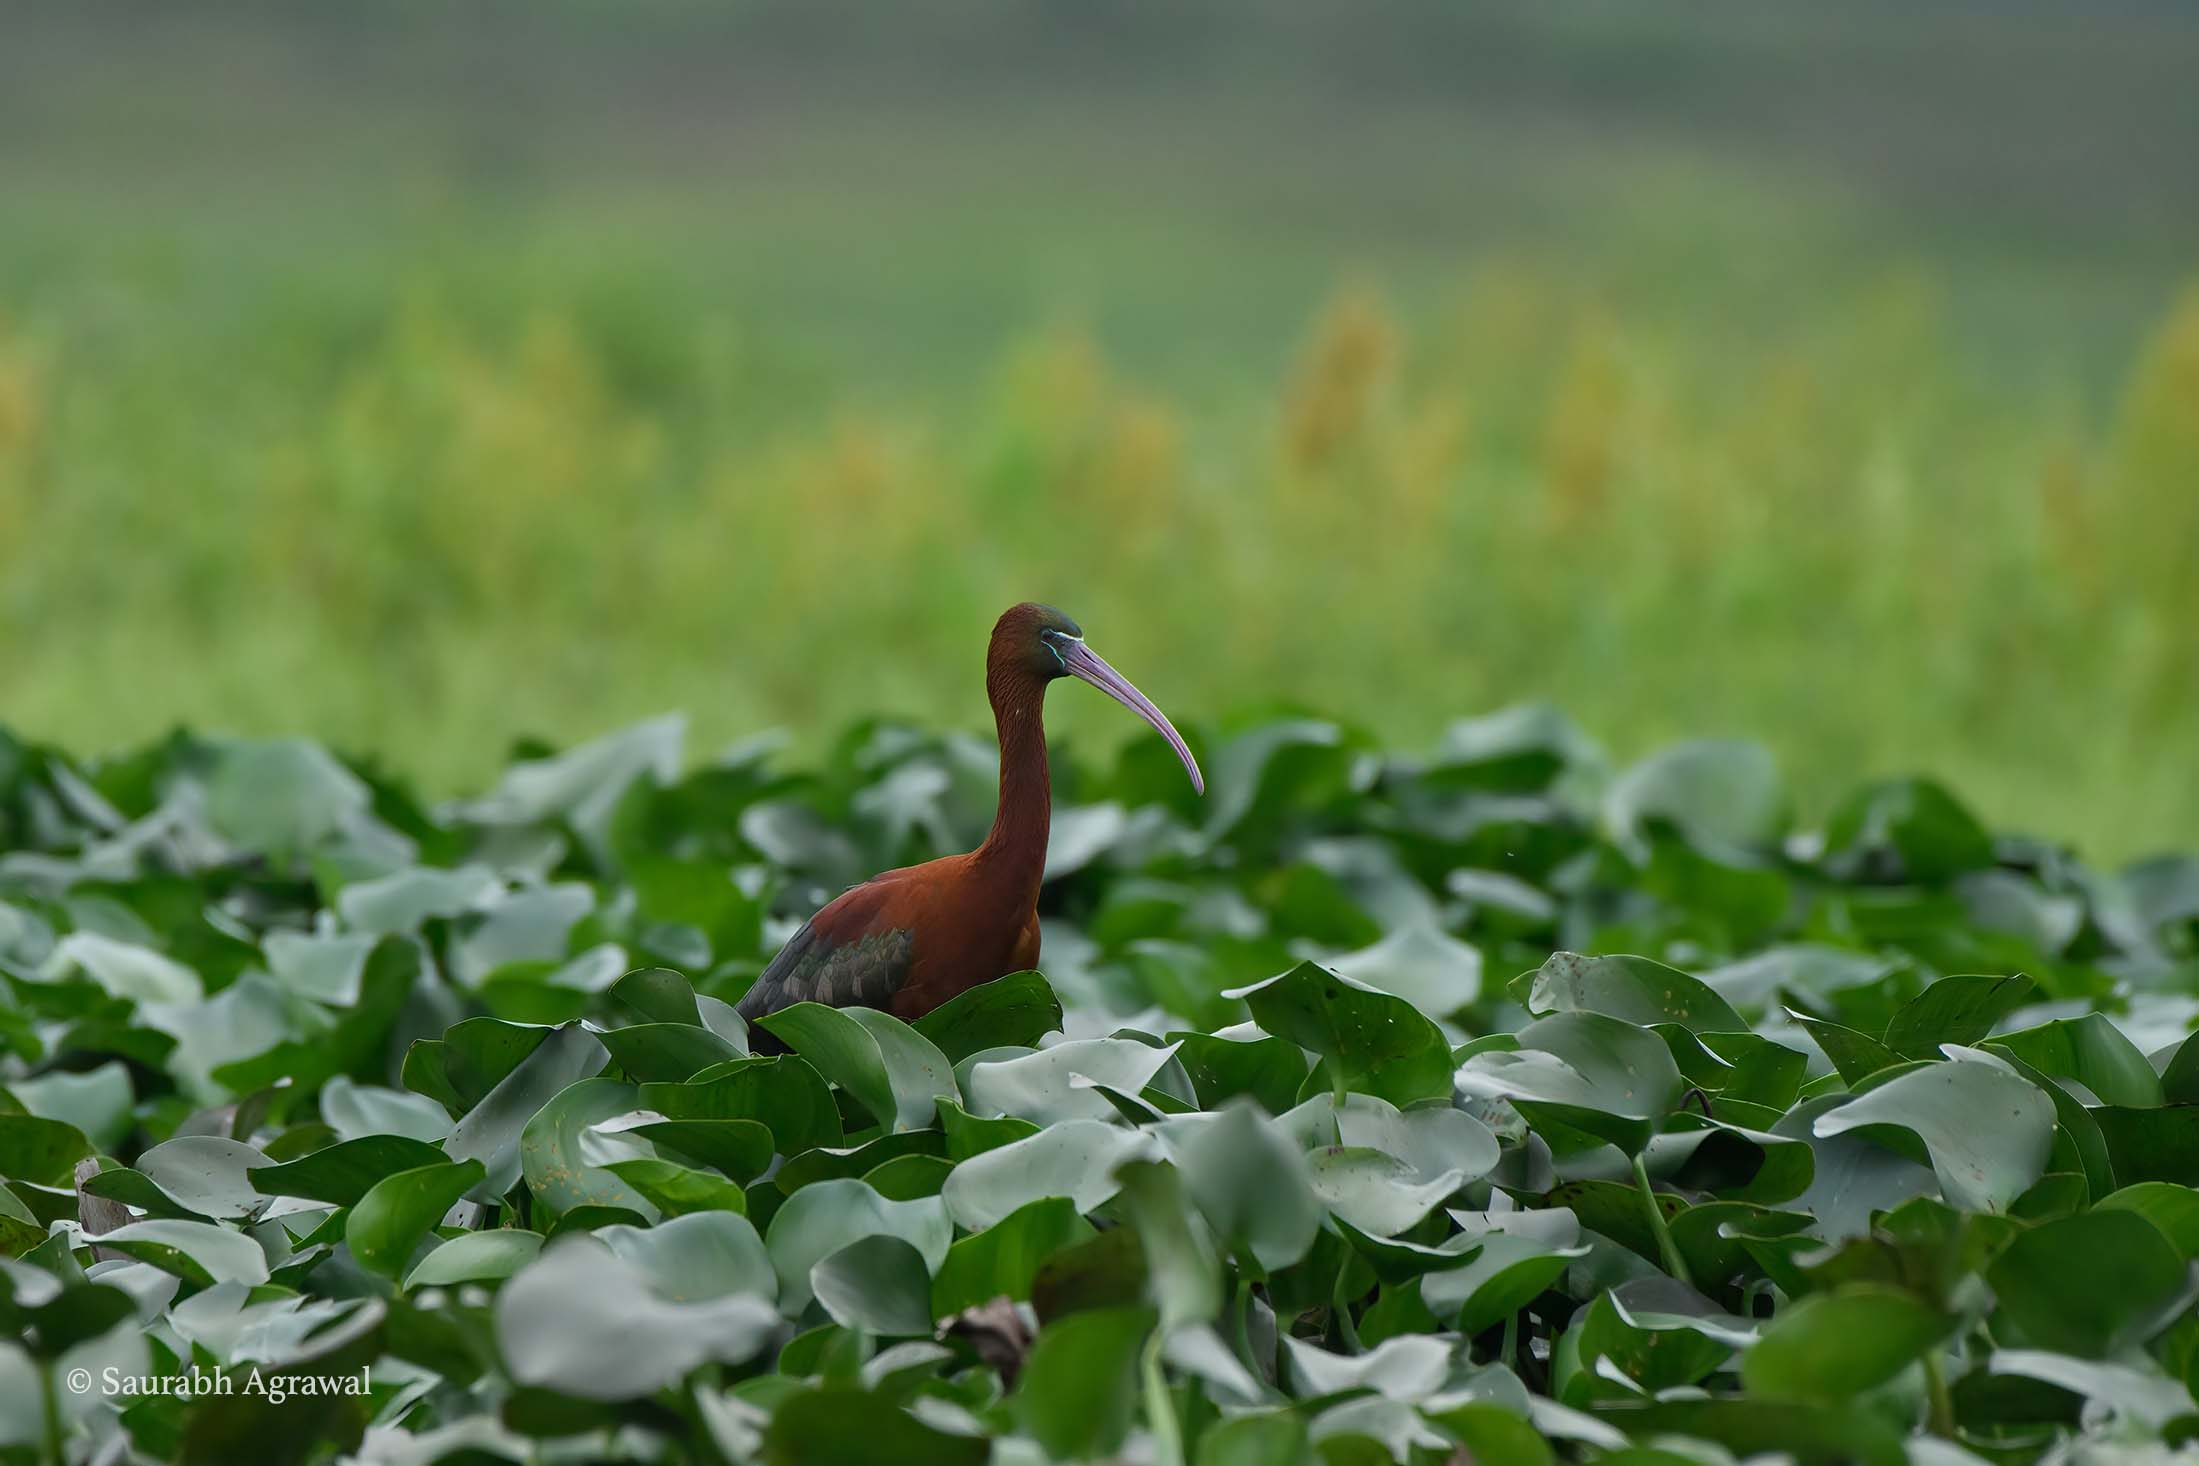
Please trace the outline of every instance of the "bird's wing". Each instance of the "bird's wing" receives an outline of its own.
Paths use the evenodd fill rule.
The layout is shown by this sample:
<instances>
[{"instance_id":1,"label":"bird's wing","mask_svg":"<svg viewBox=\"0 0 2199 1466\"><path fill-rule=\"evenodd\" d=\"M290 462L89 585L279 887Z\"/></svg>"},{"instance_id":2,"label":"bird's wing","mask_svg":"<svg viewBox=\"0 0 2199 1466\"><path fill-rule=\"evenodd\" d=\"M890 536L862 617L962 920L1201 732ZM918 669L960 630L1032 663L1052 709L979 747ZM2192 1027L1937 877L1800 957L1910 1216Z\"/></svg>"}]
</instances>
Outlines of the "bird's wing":
<instances>
[{"instance_id":1,"label":"bird's wing","mask_svg":"<svg viewBox=\"0 0 2199 1466\"><path fill-rule=\"evenodd\" d=\"M887 1009L897 989L906 981L914 958L914 927L897 924L889 908L892 883L873 881L847 891L823 908L784 945L736 1006L743 1019L752 1020L800 1002Z\"/></svg>"}]
</instances>

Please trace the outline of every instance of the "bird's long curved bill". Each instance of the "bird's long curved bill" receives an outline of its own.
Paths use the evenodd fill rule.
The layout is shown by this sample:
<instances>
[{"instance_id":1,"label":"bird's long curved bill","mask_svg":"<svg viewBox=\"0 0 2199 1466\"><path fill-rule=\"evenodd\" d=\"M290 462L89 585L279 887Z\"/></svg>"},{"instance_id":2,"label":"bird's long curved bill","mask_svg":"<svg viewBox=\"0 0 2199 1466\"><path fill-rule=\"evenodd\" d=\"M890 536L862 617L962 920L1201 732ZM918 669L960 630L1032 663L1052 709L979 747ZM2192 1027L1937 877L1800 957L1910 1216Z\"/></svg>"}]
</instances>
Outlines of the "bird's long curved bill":
<instances>
[{"instance_id":1,"label":"bird's long curved bill","mask_svg":"<svg viewBox=\"0 0 2199 1466\"><path fill-rule=\"evenodd\" d=\"M1188 745L1164 714L1131 683L1079 640L1069 643L1063 659L1067 672L1092 685L1135 712L1163 736L1180 758L1196 791L1204 795L1203 775Z\"/></svg>"}]
</instances>

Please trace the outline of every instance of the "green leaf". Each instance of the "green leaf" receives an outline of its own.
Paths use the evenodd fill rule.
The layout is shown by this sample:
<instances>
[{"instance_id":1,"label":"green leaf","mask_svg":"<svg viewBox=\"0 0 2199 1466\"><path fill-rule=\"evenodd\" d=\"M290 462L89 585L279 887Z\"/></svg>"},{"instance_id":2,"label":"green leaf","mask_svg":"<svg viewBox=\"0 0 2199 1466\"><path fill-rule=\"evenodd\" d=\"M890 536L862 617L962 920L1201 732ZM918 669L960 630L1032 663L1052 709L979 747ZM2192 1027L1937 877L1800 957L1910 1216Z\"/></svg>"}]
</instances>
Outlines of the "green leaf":
<instances>
[{"instance_id":1,"label":"green leaf","mask_svg":"<svg viewBox=\"0 0 2199 1466\"><path fill-rule=\"evenodd\" d=\"M421 1258L402 1282L407 1292L429 1286L448 1286L469 1282L492 1282L509 1277L535 1258L545 1241L540 1233L510 1228L479 1232L469 1232L444 1242Z\"/></svg>"},{"instance_id":2,"label":"green leaf","mask_svg":"<svg viewBox=\"0 0 2199 1466\"><path fill-rule=\"evenodd\" d=\"M2149 1107L2164 1103L2162 1082L2142 1052L2102 1013L2088 1013L2072 1019L2061 1019L1993 1038L1992 1047L2002 1048L2050 1077L2075 1081L2102 1103L2130 1107Z\"/></svg>"},{"instance_id":3,"label":"green leaf","mask_svg":"<svg viewBox=\"0 0 2199 1466\"><path fill-rule=\"evenodd\" d=\"M485 1176L485 1169L478 1160L429 1165L393 1174L376 1183L351 1210L345 1229L345 1239L356 1259L366 1268L392 1278L401 1275L422 1238L465 1193Z\"/></svg>"},{"instance_id":4,"label":"green leaf","mask_svg":"<svg viewBox=\"0 0 2199 1466\"><path fill-rule=\"evenodd\" d=\"M533 1194L554 1213L570 1212L585 1206L619 1207L648 1215L652 1207L635 1189L601 1166L589 1164L582 1154L582 1132L589 1127L635 1110L638 1096L634 1086L612 1079L585 1079L568 1086L541 1108L524 1126L520 1144L521 1170Z\"/></svg>"},{"instance_id":5,"label":"green leaf","mask_svg":"<svg viewBox=\"0 0 2199 1466\"><path fill-rule=\"evenodd\" d=\"M722 1177L659 1158L640 1157L606 1163L602 1168L669 1218L702 1211L745 1212L747 1199L739 1185ZM588 1203L592 1207L617 1205L616 1203Z\"/></svg>"},{"instance_id":6,"label":"green leaf","mask_svg":"<svg viewBox=\"0 0 2199 1466\"><path fill-rule=\"evenodd\" d=\"M745 1292L772 1302L778 1297L778 1280L762 1240L746 1217L724 1212L698 1212L669 1218L650 1228L611 1224L592 1234L623 1260L647 1274L653 1292L671 1302L691 1302Z\"/></svg>"},{"instance_id":7,"label":"green leaf","mask_svg":"<svg viewBox=\"0 0 2199 1466\"><path fill-rule=\"evenodd\" d=\"M991 1448L984 1438L949 1434L925 1424L880 1396L844 1388L830 1388L794 1394L778 1405L763 1436L762 1459L771 1466L811 1466L815 1463L871 1460L903 1466L983 1466Z\"/></svg>"},{"instance_id":8,"label":"green leaf","mask_svg":"<svg viewBox=\"0 0 2199 1466\"><path fill-rule=\"evenodd\" d=\"M772 1340L781 1325L777 1310L759 1298L742 1292L686 1305L667 1301L653 1293L646 1275L594 1239L577 1236L558 1240L506 1282L497 1295L494 1316L496 1342L515 1382L597 1401L635 1399L669 1386L706 1362L737 1364L755 1356Z\"/></svg>"},{"instance_id":9,"label":"green leaf","mask_svg":"<svg viewBox=\"0 0 2199 1466\"><path fill-rule=\"evenodd\" d=\"M1054 1460L1087 1460L1106 1456L1123 1446L1139 1404L1139 1357L1155 1324L1155 1312L1144 1307L1085 1310L1045 1326L1025 1363L1012 1403L1016 1421Z\"/></svg>"},{"instance_id":10,"label":"green leaf","mask_svg":"<svg viewBox=\"0 0 2199 1466\"><path fill-rule=\"evenodd\" d=\"M2149 1180L2125 1187L2095 1203L2095 1210L2124 1209L2134 1211L2154 1224L2188 1260L2199 1261L2199 1191L2187 1186Z\"/></svg>"},{"instance_id":11,"label":"green leaf","mask_svg":"<svg viewBox=\"0 0 2199 1466\"><path fill-rule=\"evenodd\" d=\"M1173 1149L1191 1199L1220 1243L1267 1270L1288 1266L1306 1255L1326 1210L1314 1191L1304 1153L1280 1128L1247 1105L1236 1104L1189 1130Z\"/></svg>"},{"instance_id":12,"label":"green leaf","mask_svg":"<svg viewBox=\"0 0 2199 1466\"><path fill-rule=\"evenodd\" d=\"M267 1260L260 1246L245 1234L212 1223L187 1220L155 1219L131 1223L99 1235L99 1245L125 1254L202 1287L231 1281L253 1286L269 1281Z\"/></svg>"},{"instance_id":13,"label":"green leaf","mask_svg":"<svg viewBox=\"0 0 2199 1466\"><path fill-rule=\"evenodd\" d=\"M2041 1348L2093 1358L2107 1358L2148 1337L2171 1320L2165 1310L2185 1304L2186 1260L2154 1224L2132 1209L2103 1208L2047 1222L2020 1233L1986 1270L2003 1316L2021 1331L2025 1342Z\"/></svg>"},{"instance_id":14,"label":"green leaf","mask_svg":"<svg viewBox=\"0 0 2199 1466\"><path fill-rule=\"evenodd\" d=\"M1558 1124L1589 1133L1631 1152L1641 1150L1663 1116L1679 1102L1684 1083L1664 1041L1651 1032L1600 1014L1571 1011L1538 1020L1519 1031L1517 1051L1492 1050L1473 1055L1458 1072L1457 1083L1467 1093L1509 1100L1533 1125Z\"/></svg>"},{"instance_id":15,"label":"green leaf","mask_svg":"<svg viewBox=\"0 0 2199 1466\"><path fill-rule=\"evenodd\" d=\"M1743 1357L1742 1376L1748 1388L1769 1398L1838 1404L1890 1380L1949 1333L1956 1321L1897 1288L1860 1285L1807 1296L1784 1309Z\"/></svg>"},{"instance_id":16,"label":"green leaf","mask_svg":"<svg viewBox=\"0 0 2199 1466\"><path fill-rule=\"evenodd\" d=\"M1069 1198L1079 1212L1091 1212L1118 1192L1116 1169L1126 1160L1152 1154L1152 1140L1141 1132L1102 1121L1071 1119L958 1163L943 1189L941 1198L959 1225L974 1233L993 1226L1032 1202L1049 1197Z\"/></svg>"},{"instance_id":17,"label":"green leaf","mask_svg":"<svg viewBox=\"0 0 2199 1466\"><path fill-rule=\"evenodd\" d=\"M575 1023L544 1031L540 1042L513 1063L460 1119L443 1146L453 1160L479 1159L485 1165L487 1190L500 1194L509 1189L522 1173L521 1149L524 1132L542 1109L571 1086L601 1070L607 1054L600 1043ZM500 1056L509 1052L507 1035L495 1039ZM412 1064L408 1055L407 1082L411 1084Z\"/></svg>"},{"instance_id":18,"label":"green leaf","mask_svg":"<svg viewBox=\"0 0 2199 1466\"><path fill-rule=\"evenodd\" d=\"M1580 1011L1598 1013L1641 1026L1674 1022L1694 1032L1747 1032L1748 1025L1725 1000L1696 977L1638 955L1591 957L1560 951L1546 960L1535 976L1527 1004L1531 1012Z\"/></svg>"},{"instance_id":19,"label":"green leaf","mask_svg":"<svg viewBox=\"0 0 2199 1466\"><path fill-rule=\"evenodd\" d=\"M1045 1126L1078 1119L1111 1120L1115 1110L1094 1086L1105 1086L1133 1096L1146 1087L1170 1061L1174 1051L1130 1039L1108 1038L1070 1041L1033 1053L971 1064L965 1083L970 1112L986 1116L1013 1115Z\"/></svg>"},{"instance_id":20,"label":"green leaf","mask_svg":"<svg viewBox=\"0 0 2199 1466\"><path fill-rule=\"evenodd\" d=\"M1059 1197L1044 1197L1024 1204L998 1221L952 1243L932 1283L930 1310L933 1318L949 1318L962 1310L1000 1296L1027 1301L1039 1270L1054 1253L1096 1235L1072 1201Z\"/></svg>"},{"instance_id":21,"label":"green leaf","mask_svg":"<svg viewBox=\"0 0 2199 1466\"><path fill-rule=\"evenodd\" d=\"M758 1023L798 1052L826 1077L856 1097L884 1129L918 1129L930 1123L938 1098L959 1099L950 1061L926 1037L891 1015L864 1008L835 1008L813 1003L798 1003L759 1019Z\"/></svg>"},{"instance_id":22,"label":"green leaf","mask_svg":"<svg viewBox=\"0 0 2199 1466\"><path fill-rule=\"evenodd\" d=\"M1937 1058L1942 1044L1972 1045L1989 1034L1997 1021L2022 1004L2034 989L2030 979L2023 976L1955 975L1939 979L1895 1013L1883 1039L1887 1047L1905 1058Z\"/></svg>"},{"instance_id":23,"label":"green leaf","mask_svg":"<svg viewBox=\"0 0 2199 1466\"><path fill-rule=\"evenodd\" d=\"M1922 1139L1947 1201L1974 1210L2003 1211L2044 1173L2054 1130L2053 1105L2045 1094L2012 1072L1988 1060L1931 1063L1899 1075L1815 1118L1814 1133L1825 1138L1876 1125L1906 1129Z\"/></svg>"},{"instance_id":24,"label":"green leaf","mask_svg":"<svg viewBox=\"0 0 2199 1466\"><path fill-rule=\"evenodd\" d=\"M771 1056L732 1061L679 1084L649 1083L640 1086L639 1105L675 1120L736 1119L760 1122L771 1132L778 1153L791 1157L815 1147L841 1145L843 1137L839 1112L823 1079L809 1063L796 1056Z\"/></svg>"},{"instance_id":25,"label":"green leaf","mask_svg":"<svg viewBox=\"0 0 2199 1466\"><path fill-rule=\"evenodd\" d=\"M1818 1019L1789 1010L1789 1014L1816 1042L1846 1084L1853 1087L1881 1070L1903 1062L1901 1056L1868 1035L1831 1021Z\"/></svg>"},{"instance_id":26,"label":"green leaf","mask_svg":"<svg viewBox=\"0 0 2199 1466\"><path fill-rule=\"evenodd\" d=\"M1739 741L1706 739L1677 744L1643 759L1616 779L1605 802L1606 814L1614 828L1630 839L1651 819L1665 819L1696 838L1717 846L1745 848L1774 845L1784 833L1790 818L1790 803L1772 756L1760 745Z\"/></svg>"},{"instance_id":27,"label":"green leaf","mask_svg":"<svg viewBox=\"0 0 2199 1466\"><path fill-rule=\"evenodd\" d=\"M914 1021L915 1031L935 1046L952 1066L987 1048L1014 1046L1035 1047L1044 1035L1062 1029L1061 1003L1044 977L1036 972L1018 972L970 987Z\"/></svg>"},{"instance_id":28,"label":"green leaf","mask_svg":"<svg viewBox=\"0 0 2199 1466\"><path fill-rule=\"evenodd\" d=\"M663 967L638 968L623 975L607 990L610 997L624 1005L646 1023L686 1025L701 1028L703 1021L692 985L679 973Z\"/></svg>"},{"instance_id":29,"label":"green leaf","mask_svg":"<svg viewBox=\"0 0 2199 1466\"><path fill-rule=\"evenodd\" d=\"M1224 996L1243 999L1262 1029L1324 1056L1342 1087L1374 1095L1400 1105L1450 1092L1450 1047L1435 1024L1405 999L1364 986L1311 962L1304 962L1281 975L1244 988L1228 990Z\"/></svg>"},{"instance_id":30,"label":"green leaf","mask_svg":"<svg viewBox=\"0 0 2199 1466\"><path fill-rule=\"evenodd\" d=\"M817 1263L866 1236L894 1236L910 1244L922 1258L928 1276L942 1264L953 1236L945 1205L936 1197L904 1202L888 1200L859 1180L840 1179L816 1182L792 1194L770 1221L765 1244L780 1282L781 1306L796 1315L811 1296L810 1271Z\"/></svg>"},{"instance_id":31,"label":"green leaf","mask_svg":"<svg viewBox=\"0 0 2199 1466\"><path fill-rule=\"evenodd\" d=\"M809 1277L810 1290L829 1315L844 1327L887 1337L930 1336L934 1319L929 1303L932 1280L924 1258L911 1244L895 1236L878 1234L860 1238L812 1265Z\"/></svg>"},{"instance_id":32,"label":"green leaf","mask_svg":"<svg viewBox=\"0 0 2199 1466\"><path fill-rule=\"evenodd\" d=\"M594 1030L615 1061L635 1081L681 1083L713 1065L748 1057L744 1050L703 1027L677 1023L642 1023L616 1029Z\"/></svg>"},{"instance_id":33,"label":"green leaf","mask_svg":"<svg viewBox=\"0 0 2199 1466\"><path fill-rule=\"evenodd\" d=\"M1844 878L1897 875L1924 884L1942 884L1970 871L1989 869L1994 863L1991 839L1975 818L1940 785L1930 780L1910 778L1879 781L1857 791L1836 810L1826 827L1826 866Z\"/></svg>"},{"instance_id":34,"label":"green leaf","mask_svg":"<svg viewBox=\"0 0 2199 1466\"><path fill-rule=\"evenodd\" d=\"M71 1124L26 1114L0 1114L0 1178L42 1185L66 1184L77 1161L91 1154L92 1148L86 1137Z\"/></svg>"},{"instance_id":35,"label":"green leaf","mask_svg":"<svg viewBox=\"0 0 2199 1466\"><path fill-rule=\"evenodd\" d=\"M135 1168L158 1186L168 1196L193 1213L215 1219L242 1219L256 1214L266 1206L266 1197L256 1190L251 1178L253 1170L271 1166L267 1158L254 1147L223 1137L196 1135L176 1138L150 1148L141 1155Z\"/></svg>"},{"instance_id":36,"label":"green leaf","mask_svg":"<svg viewBox=\"0 0 2199 1466\"><path fill-rule=\"evenodd\" d=\"M377 1182L397 1172L435 1165L447 1159L440 1147L400 1134L370 1134L327 1146L285 1163L264 1165L249 1172L252 1187L262 1195L299 1197L340 1206L355 1205Z\"/></svg>"},{"instance_id":37,"label":"green leaf","mask_svg":"<svg viewBox=\"0 0 2199 1466\"><path fill-rule=\"evenodd\" d=\"M1249 1097L1272 1115L1290 1109L1306 1079L1308 1065L1302 1049L1286 1039L1270 1036L1245 1041L1186 1031L1172 1031L1165 1036L1177 1047L1177 1056L1203 1108L1216 1109L1232 1098Z\"/></svg>"}]
</instances>

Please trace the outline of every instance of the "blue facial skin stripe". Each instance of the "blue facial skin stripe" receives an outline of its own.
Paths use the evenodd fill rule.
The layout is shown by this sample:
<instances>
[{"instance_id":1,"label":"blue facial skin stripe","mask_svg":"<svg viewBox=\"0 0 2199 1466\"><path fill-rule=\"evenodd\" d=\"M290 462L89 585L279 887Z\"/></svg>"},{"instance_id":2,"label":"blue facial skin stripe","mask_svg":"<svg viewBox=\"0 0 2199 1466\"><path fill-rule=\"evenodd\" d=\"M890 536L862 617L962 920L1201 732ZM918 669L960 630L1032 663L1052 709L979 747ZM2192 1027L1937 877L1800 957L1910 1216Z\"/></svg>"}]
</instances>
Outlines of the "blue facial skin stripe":
<instances>
[{"instance_id":1,"label":"blue facial skin stripe","mask_svg":"<svg viewBox=\"0 0 2199 1466\"><path fill-rule=\"evenodd\" d=\"M1047 647L1056 657L1063 670L1068 671L1066 659L1058 643L1058 633L1050 629L1041 633L1042 640Z\"/></svg>"}]
</instances>

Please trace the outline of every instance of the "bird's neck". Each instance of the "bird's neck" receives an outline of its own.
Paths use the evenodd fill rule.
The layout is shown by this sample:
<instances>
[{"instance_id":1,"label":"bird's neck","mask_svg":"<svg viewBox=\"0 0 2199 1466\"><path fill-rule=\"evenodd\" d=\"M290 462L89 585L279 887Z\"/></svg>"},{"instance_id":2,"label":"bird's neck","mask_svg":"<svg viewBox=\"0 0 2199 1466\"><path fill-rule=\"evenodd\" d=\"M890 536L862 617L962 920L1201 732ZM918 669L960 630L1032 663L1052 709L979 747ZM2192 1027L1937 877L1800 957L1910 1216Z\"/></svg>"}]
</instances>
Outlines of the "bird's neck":
<instances>
[{"instance_id":1,"label":"bird's neck","mask_svg":"<svg viewBox=\"0 0 2199 1466\"><path fill-rule=\"evenodd\" d=\"M1002 873L1001 879L1014 890L1021 904L1035 905L1045 860L1049 829L1050 786L1043 720L1044 683L1035 678L1009 676L988 679L1000 750L999 798L992 829L973 857L979 863Z\"/></svg>"}]
</instances>

